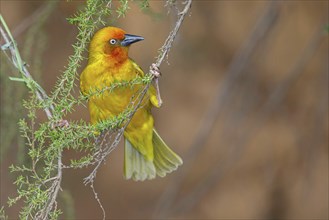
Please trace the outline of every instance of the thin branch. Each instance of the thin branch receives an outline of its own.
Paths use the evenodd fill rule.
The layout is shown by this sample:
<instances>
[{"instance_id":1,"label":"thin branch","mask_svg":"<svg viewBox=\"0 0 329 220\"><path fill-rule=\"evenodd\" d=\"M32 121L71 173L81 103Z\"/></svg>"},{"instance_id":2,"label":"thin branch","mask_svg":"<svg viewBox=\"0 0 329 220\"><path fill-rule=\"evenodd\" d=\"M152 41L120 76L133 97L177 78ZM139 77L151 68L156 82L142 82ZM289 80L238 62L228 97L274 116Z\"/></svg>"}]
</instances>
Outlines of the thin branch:
<instances>
[{"instance_id":1,"label":"thin branch","mask_svg":"<svg viewBox=\"0 0 329 220\"><path fill-rule=\"evenodd\" d=\"M171 31L164 44L160 49L160 54L157 58L156 62L155 63L157 67L159 67L165 58L168 55L174 41L175 37L176 37L179 30L185 17L188 13L190 9L192 4L192 0L188 0L188 1L184 3L186 4L184 8L180 13L178 10L178 18L175 26L173 30Z\"/></svg>"},{"instance_id":2,"label":"thin branch","mask_svg":"<svg viewBox=\"0 0 329 220\"><path fill-rule=\"evenodd\" d=\"M59 191L61 187L62 173L62 152L63 151L59 150L58 161L57 166L59 167L57 168L58 172L56 178L53 183L52 187L54 187L54 189L52 192L52 194L48 200L47 205L41 210L40 215L41 213L40 217L35 218L38 219L47 220L48 218L48 216L51 211L56 203L56 201Z\"/></svg>"},{"instance_id":3,"label":"thin branch","mask_svg":"<svg viewBox=\"0 0 329 220\"><path fill-rule=\"evenodd\" d=\"M148 91L150 86L149 82L138 95L137 98L132 97L133 101L130 103L133 107L133 111L129 115L126 120L124 125L118 132L114 140L111 145L104 148L104 152L99 153L101 156L97 160L96 166L90 174L83 180L86 185L88 184L92 187L95 197L101 208L103 213L103 219L105 219L105 213L102 205L96 193L93 185L99 168L101 164L105 161L107 157L117 146L123 135L124 131L132 119L132 118L135 113L140 107L144 99L144 98ZM176 36L179 30L186 15L191 7L192 0L188 0L182 12L179 13L179 17L177 21L176 25L167 38L164 44L160 49L161 53L157 58L156 62L150 66L151 70L155 64L157 68L163 63L165 57L167 57ZM157 90L159 93L158 82L158 78L153 74L151 74L151 80L154 79L157 85ZM102 145L100 145L100 151L102 151ZM106 138L103 136L103 140ZM99 141L102 143L104 141Z\"/></svg>"},{"instance_id":4,"label":"thin branch","mask_svg":"<svg viewBox=\"0 0 329 220\"><path fill-rule=\"evenodd\" d=\"M30 90L34 92L37 98L45 107L43 108L49 120L52 121L61 119L62 114L58 113L58 104L56 107L56 112L51 104L58 100L58 96L64 99L70 96L70 92L73 85L73 77L75 78L76 68L81 60L81 54L91 35L97 22L102 22L100 17L97 17L97 21L93 22L93 26L89 23L90 29L85 28L79 32L80 37L77 44L79 47L75 46L75 55L71 56L69 66L63 74L63 77L58 81L57 86L50 99L40 85L34 80L21 57L15 41L10 32L1 15L1 21L0 32L5 42L1 47L2 51L6 54L8 58L23 76L20 78L11 78L14 80L26 83ZM94 154L96 160L91 164L96 164L95 168L89 176L84 179L85 184L90 184L93 190L95 197L101 208L105 220L105 211L98 197L93 184L99 167L105 161L107 157L116 147L121 139L125 129L128 125L136 111L142 106L144 98L148 91L151 83L155 76L150 74L149 82L140 91L137 95L133 97L130 108L132 109L126 118L124 126L119 129L113 141L108 144L103 141L100 142L102 146L99 151ZM51 186L46 190L48 197L43 208L37 211L33 217L31 212L30 214L33 219L48 219L52 211L57 209L57 197L61 187L63 163L62 162L62 147L59 146L58 153L52 163L57 161L57 175L49 178L43 183L51 182ZM164 44L161 48L161 53L155 63L158 67L168 55L170 49L182 23L191 6L192 0L188 0L183 11L179 13L179 17L175 27L170 33ZM90 22L95 10L101 6L101 2L97 5L88 5L94 9L87 12L82 19L86 22ZM64 86L68 87L65 91L61 91ZM28 205L27 208L33 209L33 205ZM110 138L112 138L114 133L111 130ZM98 15L102 16L106 10ZM9 55L5 52L9 50ZM109 135L104 135L105 139Z\"/></svg>"},{"instance_id":5,"label":"thin branch","mask_svg":"<svg viewBox=\"0 0 329 220\"><path fill-rule=\"evenodd\" d=\"M258 45L259 41L263 38L270 29L277 17L276 2L271 2L267 7L267 9L264 14L260 16L253 30L232 62L226 75L227 77L224 81L219 83L216 90L215 95L209 107L206 111L202 120L200 123L198 131L193 141L185 160L185 164L180 173L176 173L175 181L170 184L163 193L158 202L153 215L154 218L166 218L167 214L171 210L172 204L176 198L180 188L182 187L184 179L186 178L189 172L188 172L194 164L195 159L199 154L213 127L215 125L216 119L230 96L229 92L234 85L236 78L240 77L245 72L244 69L249 62L254 51Z\"/></svg>"},{"instance_id":6,"label":"thin branch","mask_svg":"<svg viewBox=\"0 0 329 220\"><path fill-rule=\"evenodd\" d=\"M102 211L103 216L103 220L107 219L106 218L106 213L104 208L100 200L96 191L94 187L94 183L93 181L90 185L90 187L91 187L94 194L95 198L99 205Z\"/></svg>"},{"instance_id":7,"label":"thin branch","mask_svg":"<svg viewBox=\"0 0 329 220\"><path fill-rule=\"evenodd\" d=\"M150 69L159 68L166 56L167 58L175 38L176 37L178 32L185 17L188 13L190 9L192 4L192 0L189 0L184 3L186 4L184 8L181 12L177 9L178 16L178 20L177 18L176 24L173 30L171 31L164 44L160 49L160 54L157 58L156 62L150 66ZM154 81L156 88L158 103L159 106L163 105L162 104L162 100L160 95L159 82L159 78L155 76ZM170 4L168 0L166 3L167 6L172 4Z\"/></svg>"},{"instance_id":8,"label":"thin branch","mask_svg":"<svg viewBox=\"0 0 329 220\"><path fill-rule=\"evenodd\" d=\"M36 83L30 73L26 67L25 62L21 58L19 51L7 25L6 24L1 14L0 18L2 26L0 26L0 32L5 42L5 46L0 46L4 53L6 49L9 49L11 56L11 61L13 64L19 71L22 75L24 80L29 88L29 83L33 83L33 85L30 85L30 89L35 92L37 99L43 103L45 103L48 97L44 90L41 86ZM36 215L36 219L48 219L48 215L50 211L54 208L58 194L61 184L62 176L62 151L63 150L59 149L57 163L57 173L56 177L53 181L53 185L54 189L49 197L48 201L44 209L39 212L40 216L38 218ZM53 108L51 104L50 108L44 106L44 110L49 120L53 119L53 114L52 112ZM3 30L2 25L4 28Z\"/></svg>"},{"instance_id":9,"label":"thin branch","mask_svg":"<svg viewBox=\"0 0 329 220\"><path fill-rule=\"evenodd\" d=\"M45 92L42 88L42 87L37 84L31 75L26 67L25 63L21 58L19 51L13 38L2 16L3 15L0 15L0 19L3 26L4 26L4 30L1 25L0 28L0 32L5 42L5 44L1 46L1 48L5 54L5 50L9 49L11 56L11 60L10 60L12 63L27 80L26 79L27 84L29 82L33 82L36 86L35 94L39 100L40 101L44 103L48 98L47 94ZM47 107L45 107L44 110L49 120L53 117L52 114L51 110Z\"/></svg>"},{"instance_id":10,"label":"thin branch","mask_svg":"<svg viewBox=\"0 0 329 220\"><path fill-rule=\"evenodd\" d=\"M132 118L134 114L138 109L141 105L144 98L151 84L147 84L139 94L135 101L132 104L133 104L133 111L128 115L127 120L124 125L119 131L111 145L98 161L98 162L95 168L90 174L89 176L84 179L84 184L89 184L93 182L96 175L97 171L100 166L100 164L104 162L106 158L118 144L122 136L125 129L128 125ZM160 49L161 53L158 57L155 63L155 64L158 68L162 63L164 59L168 54L172 46L174 40L181 26L183 21L191 6L192 2L192 0L188 0L182 12L179 12L179 17L177 21L176 25L172 31L171 31L164 44ZM154 79L154 75L151 75L151 79ZM135 102L138 104L134 105ZM151 68L153 64L152 64L150 68Z\"/></svg>"}]
</instances>

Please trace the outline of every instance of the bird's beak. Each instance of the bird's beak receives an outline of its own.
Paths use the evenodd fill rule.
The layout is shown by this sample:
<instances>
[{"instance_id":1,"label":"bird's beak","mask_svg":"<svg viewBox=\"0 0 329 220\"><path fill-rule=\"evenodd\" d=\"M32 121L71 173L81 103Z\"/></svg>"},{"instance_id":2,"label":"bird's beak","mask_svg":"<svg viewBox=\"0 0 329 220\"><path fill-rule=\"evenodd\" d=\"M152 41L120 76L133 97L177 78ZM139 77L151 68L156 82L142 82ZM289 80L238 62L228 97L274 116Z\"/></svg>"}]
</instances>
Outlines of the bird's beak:
<instances>
[{"instance_id":1,"label":"bird's beak","mask_svg":"<svg viewBox=\"0 0 329 220\"><path fill-rule=\"evenodd\" d=\"M129 34L125 34L125 38L121 43L122 46L128 46L134 43L145 39L143 37Z\"/></svg>"}]
</instances>

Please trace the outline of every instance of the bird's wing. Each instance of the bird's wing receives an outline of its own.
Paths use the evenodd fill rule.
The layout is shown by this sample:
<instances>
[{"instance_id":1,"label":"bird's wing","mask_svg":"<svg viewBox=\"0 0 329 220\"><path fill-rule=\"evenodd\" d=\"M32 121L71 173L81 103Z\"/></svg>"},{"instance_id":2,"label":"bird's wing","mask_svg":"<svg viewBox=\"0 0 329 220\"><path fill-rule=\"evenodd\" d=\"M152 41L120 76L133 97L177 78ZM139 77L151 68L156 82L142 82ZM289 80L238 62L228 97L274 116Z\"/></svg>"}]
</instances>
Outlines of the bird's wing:
<instances>
[{"instance_id":1,"label":"bird's wing","mask_svg":"<svg viewBox=\"0 0 329 220\"><path fill-rule=\"evenodd\" d=\"M85 96L87 95L86 82L87 84L86 73L87 75L86 71L87 72L86 68L87 70L87 66L81 74L80 77L80 89L81 93Z\"/></svg>"},{"instance_id":2,"label":"bird's wing","mask_svg":"<svg viewBox=\"0 0 329 220\"><path fill-rule=\"evenodd\" d=\"M143 77L145 75L142 69L141 68L135 61L131 59L131 62L133 66L137 76Z\"/></svg>"},{"instance_id":3,"label":"bird's wing","mask_svg":"<svg viewBox=\"0 0 329 220\"><path fill-rule=\"evenodd\" d=\"M158 101L156 94L156 90L153 85L150 85L148 93L149 93L150 101L151 102L153 106L158 108L160 107ZM139 65L137 64L132 60L133 65L135 70L136 70L136 75L139 75L137 76L143 77L145 75L143 71Z\"/></svg>"},{"instance_id":4,"label":"bird's wing","mask_svg":"<svg viewBox=\"0 0 329 220\"><path fill-rule=\"evenodd\" d=\"M156 90L153 85L150 85L149 91L148 91L150 95L150 100L153 106L158 108L160 107L156 93Z\"/></svg>"}]
</instances>

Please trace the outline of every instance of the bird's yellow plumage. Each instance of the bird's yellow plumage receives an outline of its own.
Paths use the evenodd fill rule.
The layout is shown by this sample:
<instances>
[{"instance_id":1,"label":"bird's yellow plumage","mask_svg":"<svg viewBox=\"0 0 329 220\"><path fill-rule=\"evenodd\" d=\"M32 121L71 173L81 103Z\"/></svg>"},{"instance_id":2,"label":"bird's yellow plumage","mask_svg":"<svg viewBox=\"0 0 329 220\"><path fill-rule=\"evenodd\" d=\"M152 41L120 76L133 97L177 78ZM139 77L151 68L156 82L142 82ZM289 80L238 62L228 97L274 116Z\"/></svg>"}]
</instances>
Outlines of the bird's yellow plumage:
<instances>
[{"instance_id":1,"label":"bird's yellow plumage","mask_svg":"<svg viewBox=\"0 0 329 220\"><path fill-rule=\"evenodd\" d=\"M178 166L182 164L181 158L177 155L167 146L154 129L154 121L151 112L152 106L159 107L154 87L151 86L141 105L142 107L138 109L124 132L125 140L125 169L124 174L127 179L142 180L155 178L156 174L160 176L164 176L168 173L176 170ZM128 56L129 45L143 39L142 37L126 34L123 30L113 27L105 27L97 32L92 38L89 49L89 57L88 64L81 74L80 81L80 87L83 94L87 95L110 86L113 82L128 81L144 74L140 67ZM131 101L132 96L142 90L142 85L136 85L132 87L114 89L111 93L107 91L100 95L94 95L89 98L89 109L91 121L94 124L98 122L112 117L124 111Z\"/></svg>"}]
</instances>

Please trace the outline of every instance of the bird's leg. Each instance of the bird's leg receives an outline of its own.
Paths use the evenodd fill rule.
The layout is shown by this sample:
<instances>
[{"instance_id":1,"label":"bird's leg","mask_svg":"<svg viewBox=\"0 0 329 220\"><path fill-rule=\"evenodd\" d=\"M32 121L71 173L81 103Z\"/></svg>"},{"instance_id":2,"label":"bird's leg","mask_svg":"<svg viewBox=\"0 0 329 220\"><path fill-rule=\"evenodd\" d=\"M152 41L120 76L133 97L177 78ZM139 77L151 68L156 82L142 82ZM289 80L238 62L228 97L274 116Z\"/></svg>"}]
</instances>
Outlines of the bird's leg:
<instances>
[{"instance_id":1,"label":"bird's leg","mask_svg":"<svg viewBox=\"0 0 329 220\"><path fill-rule=\"evenodd\" d=\"M151 63L153 64L150 67L150 73L154 76L154 80L156 89L156 94L158 102L159 107L161 107L162 103L162 101L159 88L159 84L158 80L161 75L161 73L159 68L155 63Z\"/></svg>"}]
</instances>

